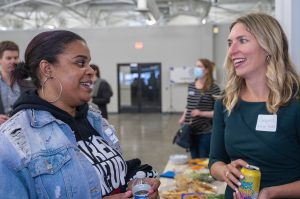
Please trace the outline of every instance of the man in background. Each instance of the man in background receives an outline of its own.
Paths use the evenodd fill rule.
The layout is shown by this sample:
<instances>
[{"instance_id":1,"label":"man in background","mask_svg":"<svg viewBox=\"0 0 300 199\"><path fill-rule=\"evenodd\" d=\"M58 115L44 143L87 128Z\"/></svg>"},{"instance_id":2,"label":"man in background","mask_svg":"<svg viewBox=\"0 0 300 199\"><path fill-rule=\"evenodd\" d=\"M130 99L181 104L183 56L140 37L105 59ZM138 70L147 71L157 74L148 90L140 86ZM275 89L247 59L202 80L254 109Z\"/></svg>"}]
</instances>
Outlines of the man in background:
<instances>
[{"instance_id":1,"label":"man in background","mask_svg":"<svg viewBox=\"0 0 300 199\"><path fill-rule=\"evenodd\" d=\"M16 65L19 61L19 49L18 45L11 41L2 41L0 44L0 63L1 67L0 78L0 125L8 119L8 115L11 110L11 108L13 104L20 95L20 88L18 84L16 83L12 84L10 75L11 73L14 69Z\"/></svg>"},{"instance_id":2,"label":"man in background","mask_svg":"<svg viewBox=\"0 0 300 199\"><path fill-rule=\"evenodd\" d=\"M102 78L101 79L100 71L98 66L94 64L89 65L94 69L95 73L95 82L92 94L92 102L97 105L101 111L101 116L107 119L108 119L107 106L108 103L110 103L110 99L113 95L113 91L112 91L111 87L107 81Z\"/></svg>"},{"instance_id":3,"label":"man in background","mask_svg":"<svg viewBox=\"0 0 300 199\"><path fill-rule=\"evenodd\" d=\"M12 106L17 99L21 94L23 92L33 87L31 81L25 80L21 83L12 81L11 73L19 62L19 48L17 44L12 41L2 41L0 44L0 64L1 68L0 75L0 124L4 123L9 117L8 116L12 109Z\"/></svg>"}]
</instances>

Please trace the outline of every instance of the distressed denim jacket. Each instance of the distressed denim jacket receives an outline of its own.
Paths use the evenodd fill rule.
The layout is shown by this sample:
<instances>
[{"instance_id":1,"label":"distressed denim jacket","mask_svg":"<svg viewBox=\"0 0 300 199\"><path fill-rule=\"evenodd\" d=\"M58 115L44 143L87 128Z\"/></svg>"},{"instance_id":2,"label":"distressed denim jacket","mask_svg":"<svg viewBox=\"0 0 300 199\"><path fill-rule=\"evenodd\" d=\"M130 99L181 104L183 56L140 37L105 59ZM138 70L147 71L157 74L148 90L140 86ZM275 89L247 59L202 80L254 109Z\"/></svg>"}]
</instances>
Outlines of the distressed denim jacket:
<instances>
[{"instance_id":1,"label":"distressed denim jacket","mask_svg":"<svg viewBox=\"0 0 300 199\"><path fill-rule=\"evenodd\" d=\"M0 198L21 198L23 199L28 198L32 199L39 198L86 199L93 198L102 199L101 192L100 182L95 170L92 165L78 149L74 133L68 125L61 121L54 118L49 112L30 109L26 109L17 113L5 123L0 126ZM107 123L101 116L99 112L93 110L89 110L88 115L88 119L91 124L104 139L115 149L120 151L119 143L116 139L114 128Z\"/></svg>"}]
</instances>

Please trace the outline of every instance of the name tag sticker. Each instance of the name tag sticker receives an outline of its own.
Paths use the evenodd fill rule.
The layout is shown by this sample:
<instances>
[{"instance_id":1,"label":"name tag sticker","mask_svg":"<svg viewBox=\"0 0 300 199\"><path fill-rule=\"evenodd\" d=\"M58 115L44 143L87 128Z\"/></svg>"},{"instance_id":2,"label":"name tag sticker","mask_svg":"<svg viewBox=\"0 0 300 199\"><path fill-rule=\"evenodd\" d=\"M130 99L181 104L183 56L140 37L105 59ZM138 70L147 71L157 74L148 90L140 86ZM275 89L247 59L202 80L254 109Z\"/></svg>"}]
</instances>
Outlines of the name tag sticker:
<instances>
[{"instance_id":1,"label":"name tag sticker","mask_svg":"<svg viewBox=\"0 0 300 199\"><path fill-rule=\"evenodd\" d=\"M195 92L194 91L190 91L189 90L188 95L195 95Z\"/></svg>"},{"instance_id":2,"label":"name tag sticker","mask_svg":"<svg viewBox=\"0 0 300 199\"><path fill-rule=\"evenodd\" d=\"M257 119L256 130L258 131L275 132L277 128L277 115L265 115L259 114Z\"/></svg>"},{"instance_id":3,"label":"name tag sticker","mask_svg":"<svg viewBox=\"0 0 300 199\"><path fill-rule=\"evenodd\" d=\"M105 133L108 137L109 137L113 144L117 143L118 142L118 138L117 137L112 131L110 128L108 128L104 131Z\"/></svg>"}]
</instances>

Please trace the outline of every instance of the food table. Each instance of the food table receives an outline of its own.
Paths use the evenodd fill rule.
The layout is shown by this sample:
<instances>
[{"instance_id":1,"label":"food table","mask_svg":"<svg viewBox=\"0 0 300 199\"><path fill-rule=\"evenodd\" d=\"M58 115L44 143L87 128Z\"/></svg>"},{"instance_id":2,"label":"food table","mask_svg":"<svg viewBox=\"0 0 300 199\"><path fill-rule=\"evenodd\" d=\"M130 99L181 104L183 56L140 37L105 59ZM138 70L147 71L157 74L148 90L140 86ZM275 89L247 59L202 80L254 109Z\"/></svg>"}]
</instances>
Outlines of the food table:
<instances>
[{"instance_id":1,"label":"food table","mask_svg":"<svg viewBox=\"0 0 300 199\"><path fill-rule=\"evenodd\" d=\"M223 194L225 193L226 183L215 180L211 178L211 180L205 182L197 177L205 177L210 176L207 167L208 159L193 159L195 160L190 160L185 163L175 163L171 160L169 160L165 167L164 171L160 178L161 184L159 190L161 199L177 199L198 198L202 199L211 198L223 198ZM203 197L207 194L212 195L216 195L216 197ZM172 178L172 174L175 174L175 178ZM168 177L161 177L166 176Z\"/></svg>"}]
</instances>

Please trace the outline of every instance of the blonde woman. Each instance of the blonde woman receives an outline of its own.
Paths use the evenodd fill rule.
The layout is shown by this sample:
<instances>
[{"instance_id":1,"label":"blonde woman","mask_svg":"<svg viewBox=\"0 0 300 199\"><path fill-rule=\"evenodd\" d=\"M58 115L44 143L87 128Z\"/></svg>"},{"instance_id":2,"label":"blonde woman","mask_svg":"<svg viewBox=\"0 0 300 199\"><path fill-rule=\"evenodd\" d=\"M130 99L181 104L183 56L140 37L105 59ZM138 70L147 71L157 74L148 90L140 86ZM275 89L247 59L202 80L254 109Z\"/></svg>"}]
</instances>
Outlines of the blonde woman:
<instances>
[{"instance_id":1,"label":"blonde woman","mask_svg":"<svg viewBox=\"0 0 300 199\"><path fill-rule=\"evenodd\" d=\"M231 25L228 40L228 51L225 63L227 70L228 82L222 99L217 101L215 106L209 168L213 177L227 183L225 198L243 198L238 189L241 185L240 180L244 177L240 171L241 167L252 165L259 167L261 172L261 182L260 191L257 197L261 199L274 198L300 198L300 103L297 97L299 85L299 79L291 62L288 52L288 42L286 36L277 20L267 14L257 13L240 17Z\"/></svg>"}]
</instances>

